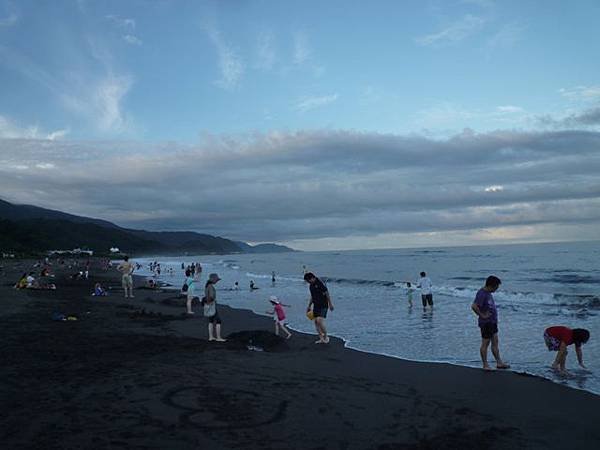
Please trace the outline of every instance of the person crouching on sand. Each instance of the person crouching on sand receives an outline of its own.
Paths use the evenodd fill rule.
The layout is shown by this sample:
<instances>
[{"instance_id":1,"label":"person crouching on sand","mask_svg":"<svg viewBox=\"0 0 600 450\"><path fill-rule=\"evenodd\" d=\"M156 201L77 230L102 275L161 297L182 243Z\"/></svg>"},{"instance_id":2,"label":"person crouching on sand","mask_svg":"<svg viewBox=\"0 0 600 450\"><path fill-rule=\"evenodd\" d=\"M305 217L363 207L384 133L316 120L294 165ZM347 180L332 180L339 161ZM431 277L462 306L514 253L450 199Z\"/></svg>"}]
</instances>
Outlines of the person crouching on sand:
<instances>
[{"instance_id":1,"label":"person crouching on sand","mask_svg":"<svg viewBox=\"0 0 600 450\"><path fill-rule=\"evenodd\" d=\"M552 365L553 370L559 370L562 375L569 375L565 368L567 353L568 355L567 346L575 343L575 349L579 365L583 368L587 369L583 362L582 345L588 342L591 333L586 329L573 329L563 326L554 326L546 329L544 333L544 340L549 351L558 351L557 355Z\"/></svg>"},{"instance_id":2,"label":"person crouching on sand","mask_svg":"<svg viewBox=\"0 0 600 450\"><path fill-rule=\"evenodd\" d=\"M480 350L483 368L487 370L491 369L488 363L487 356L489 344L492 343L492 353L496 361L496 367L499 369L507 369L511 366L503 362L500 356L498 338L497 315L497 311L494 299L492 295L499 288L501 283L500 279L492 275L486 279L485 286L478 291L471 307L478 317L478 324L480 328L482 340Z\"/></svg>"},{"instance_id":3,"label":"person crouching on sand","mask_svg":"<svg viewBox=\"0 0 600 450\"><path fill-rule=\"evenodd\" d=\"M286 305L280 302L276 296L271 296L269 300L273 307L273 310L267 311L267 314L273 315L275 323L275 335L279 336L279 330L280 326L286 335L286 339L289 339L292 335L289 331L285 326L285 320L286 316L283 306L289 307L291 305Z\"/></svg>"},{"instance_id":4,"label":"person crouching on sand","mask_svg":"<svg viewBox=\"0 0 600 450\"><path fill-rule=\"evenodd\" d=\"M225 342L226 340L221 337L221 320L218 313L216 301L217 297L215 285L220 279L217 273L211 273L205 285L205 296L203 300L204 310L204 316L208 318L208 327L209 341Z\"/></svg>"},{"instance_id":5,"label":"person crouching on sand","mask_svg":"<svg viewBox=\"0 0 600 450\"><path fill-rule=\"evenodd\" d=\"M100 283L96 283L95 286L94 291L92 295L95 296L107 296L107 292L103 289Z\"/></svg>"},{"instance_id":6,"label":"person crouching on sand","mask_svg":"<svg viewBox=\"0 0 600 450\"><path fill-rule=\"evenodd\" d=\"M304 276L304 280L309 283L309 287L311 296L307 309L307 313L312 310L316 330L319 336L319 340L314 343L318 344L325 344L329 343L329 339L325 325L325 318L326 320L328 310L334 311L334 307L327 288L324 283L311 272L307 272Z\"/></svg>"}]
</instances>

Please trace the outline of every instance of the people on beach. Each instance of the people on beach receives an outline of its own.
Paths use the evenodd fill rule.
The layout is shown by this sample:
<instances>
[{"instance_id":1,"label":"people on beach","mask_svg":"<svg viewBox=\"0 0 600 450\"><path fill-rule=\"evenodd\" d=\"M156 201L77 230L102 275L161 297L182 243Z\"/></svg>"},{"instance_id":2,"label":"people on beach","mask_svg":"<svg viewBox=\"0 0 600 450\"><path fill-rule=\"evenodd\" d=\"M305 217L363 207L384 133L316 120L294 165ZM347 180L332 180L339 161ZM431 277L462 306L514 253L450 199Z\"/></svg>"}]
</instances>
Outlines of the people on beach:
<instances>
[{"instance_id":1,"label":"people on beach","mask_svg":"<svg viewBox=\"0 0 600 450\"><path fill-rule=\"evenodd\" d=\"M548 328L544 332L544 341L549 351L557 351L557 355L552 365L553 370L557 370L562 374L567 375L568 373L565 368L567 355L568 355L567 346L575 344L575 350L579 364L582 368L587 369L583 361L582 345L588 342L590 335L588 330L579 328L573 329L563 326L553 326Z\"/></svg>"},{"instance_id":2,"label":"people on beach","mask_svg":"<svg viewBox=\"0 0 600 450\"><path fill-rule=\"evenodd\" d=\"M311 272L307 272L304 276L304 280L308 283L311 296L307 308L307 313L312 311L316 330L319 336L319 340L314 343L319 344L325 344L329 343L329 338L327 334L327 330L325 324L328 310L334 311L334 306L332 302L327 288L324 283Z\"/></svg>"},{"instance_id":3,"label":"people on beach","mask_svg":"<svg viewBox=\"0 0 600 450\"><path fill-rule=\"evenodd\" d=\"M499 348L498 333L498 317L495 302L492 293L496 292L501 285L501 281L498 277L491 275L486 279L485 286L478 291L471 307L473 311L478 317L478 325L480 329L482 339L480 349L480 354L484 370L492 370L488 363L488 348L491 341L491 347L492 353L496 361L496 367L499 369L507 369L511 367L501 359Z\"/></svg>"},{"instance_id":4,"label":"people on beach","mask_svg":"<svg viewBox=\"0 0 600 450\"><path fill-rule=\"evenodd\" d=\"M14 287L17 289L23 289L27 288L28 280L27 281L28 275L26 271L20 278L17 282Z\"/></svg>"},{"instance_id":5,"label":"people on beach","mask_svg":"<svg viewBox=\"0 0 600 450\"><path fill-rule=\"evenodd\" d=\"M233 286L232 289L232 290L237 291L239 290L239 285L238 281L235 281Z\"/></svg>"},{"instance_id":6,"label":"people on beach","mask_svg":"<svg viewBox=\"0 0 600 450\"><path fill-rule=\"evenodd\" d=\"M99 282L95 284L95 286L94 291L92 295L95 296L107 296L107 292L105 291Z\"/></svg>"},{"instance_id":7,"label":"people on beach","mask_svg":"<svg viewBox=\"0 0 600 450\"><path fill-rule=\"evenodd\" d=\"M275 271L272 271L272 284L275 284L276 280Z\"/></svg>"},{"instance_id":8,"label":"people on beach","mask_svg":"<svg viewBox=\"0 0 600 450\"><path fill-rule=\"evenodd\" d=\"M187 293L186 308L186 314L193 315L194 313L192 309L192 303L194 298L196 297L195 292L195 286L197 281L193 275L191 269L187 269L185 273L186 277L185 283L187 286L187 290L186 295Z\"/></svg>"},{"instance_id":9,"label":"people on beach","mask_svg":"<svg viewBox=\"0 0 600 450\"><path fill-rule=\"evenodd\" d=\"M421 272L419 281L417 286L421 291L421 297L424 310L428 305L433 309L433 300L432 287L432 283L429 277L427 277L426 272Z\"/></svg>"},{"instance_id":10,"label":"people on beach","mask_svg":"<svg viewBox=\"0 0 600 450\"><path fill-rule=\"evenodd\" d=\"M122 284L124 291L124 298L134 298L133 291L133 280L132 275L134 271L134 264L129 261L129 257L126 255L123 262L122 262L117 266L117 270L122 273Z\"/></svg>"},{"instance_id":11,"label":"people on beach","mask_svg":"<svg viewBox=\"0 0 600 450\"><path fill-rule=\"evenodd\" d=\"M209 276L205 286L205 295L203 301L204 316L208 318L208 331L209 341L225 342L226 340L221 337L221 320L218 313L217 304L217 297L215 285L220 279L217 273L211 273Z\"/></svg>"},{"instance_id":12,"label":"people on beach","mask_svg":"<svg viewBox=\"0 0 600 450\"><path fill-rule=\"evenodd\" d=\"M278 297L274 296L270 296L269 301L274 309L267 311L267 314L273 315L275 324L275 335L279 336L279 328L281 328L286 335L286 339L290 339L292 335L290 331L286 328L285 323L286 315L283 307L290 307L290 305L283 304L279 301Z\"/></svg>"},{"instance_id":13,"label":"people on beach","mask_svg":"<svg viewBox=\"0 0 600 450\"><path fill-rule=\"evenodd\" d=\"M259 289L256 285L253 279L252 281L251 279L250 284L250 290L255 290Z\"/></svg>"},{"instance_id":14,"label":"people on beach","mask_svg":"<svg viewBox=\"0 0 600 450\"><path fill-rule=\"evenodd\" d=\"M34 276L34 272L31 272L27 275L26 280L26 287L29 288L35 288L39 287L38 284L38 283Z\"/></svg>"}]
</instances>

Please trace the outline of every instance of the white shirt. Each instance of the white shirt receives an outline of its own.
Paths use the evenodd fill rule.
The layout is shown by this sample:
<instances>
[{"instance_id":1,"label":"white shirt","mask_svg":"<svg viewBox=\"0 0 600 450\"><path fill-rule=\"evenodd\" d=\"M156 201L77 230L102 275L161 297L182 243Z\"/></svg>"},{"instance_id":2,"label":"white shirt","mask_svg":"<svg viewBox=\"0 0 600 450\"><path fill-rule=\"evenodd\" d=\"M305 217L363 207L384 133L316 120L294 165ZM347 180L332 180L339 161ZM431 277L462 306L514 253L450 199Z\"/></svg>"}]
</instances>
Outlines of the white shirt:
<instances>
[{"instance_id":1,"label":"white shirt","mask_svg":"<svg viewBox=\"0 0 600 450\"><path fill-rule=\"evenodd\" d=\"M418 286L421 290L421 294L423 295L427 295L432 294L432 283L429 277L421 277Z\"/></svg>"}]
</instances>

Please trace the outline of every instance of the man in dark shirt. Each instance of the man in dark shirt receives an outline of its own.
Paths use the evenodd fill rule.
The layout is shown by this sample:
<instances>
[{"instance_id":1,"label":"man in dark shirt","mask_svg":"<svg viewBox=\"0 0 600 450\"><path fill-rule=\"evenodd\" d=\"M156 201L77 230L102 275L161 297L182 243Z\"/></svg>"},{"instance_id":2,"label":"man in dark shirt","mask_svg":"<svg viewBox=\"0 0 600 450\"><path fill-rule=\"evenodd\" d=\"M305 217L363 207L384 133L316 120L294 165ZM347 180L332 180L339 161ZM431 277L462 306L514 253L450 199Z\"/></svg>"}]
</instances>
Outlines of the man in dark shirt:
<instances>
[{"instance_id":1,"label":"man in dark shirt","mask_svg":"<svg viewBox=\"0 0 600 450\"><path fill-rule=\"evenodd\" d=\"M325 325L325 320L328 310L334 310L334 307L331 301L328 290L324 283L311 272L307 272L304 276L304 280L309 283L309 287L311 296L307 309L307 313L312 310L316 330L319 336L319 340L314 343L318 344L324 344L329 343L329 339Z\"/></svg>"}]
</instances>

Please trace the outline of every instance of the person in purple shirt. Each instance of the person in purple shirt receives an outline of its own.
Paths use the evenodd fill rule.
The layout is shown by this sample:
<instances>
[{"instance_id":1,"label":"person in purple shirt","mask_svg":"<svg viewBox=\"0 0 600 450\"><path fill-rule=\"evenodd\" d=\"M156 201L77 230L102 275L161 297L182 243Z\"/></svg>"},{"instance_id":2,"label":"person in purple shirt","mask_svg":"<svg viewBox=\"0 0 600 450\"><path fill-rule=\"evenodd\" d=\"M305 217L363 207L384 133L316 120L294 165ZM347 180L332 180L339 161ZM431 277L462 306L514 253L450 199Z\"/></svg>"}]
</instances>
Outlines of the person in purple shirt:
<instances>
[{"instance_id":1,"label":"person in purple shirt","mask_svg":"<svg viewBox=\"0 0 600 450\"><path fill-rule=\"evenodd\" d=\"M471 307L478 317L478 324L480 328L482 340L480 350L483 367L486 370L491 370L487 358L489 345L491 341L492 354L496 360L496 365L497 369L507 369L511 366L502 361L500 354L498 340L497 311L494 299L492 294L499 288L501 281L498 277L492 275L486 279L485 286L478 291Z\"/></svg>"}]
</instances>

